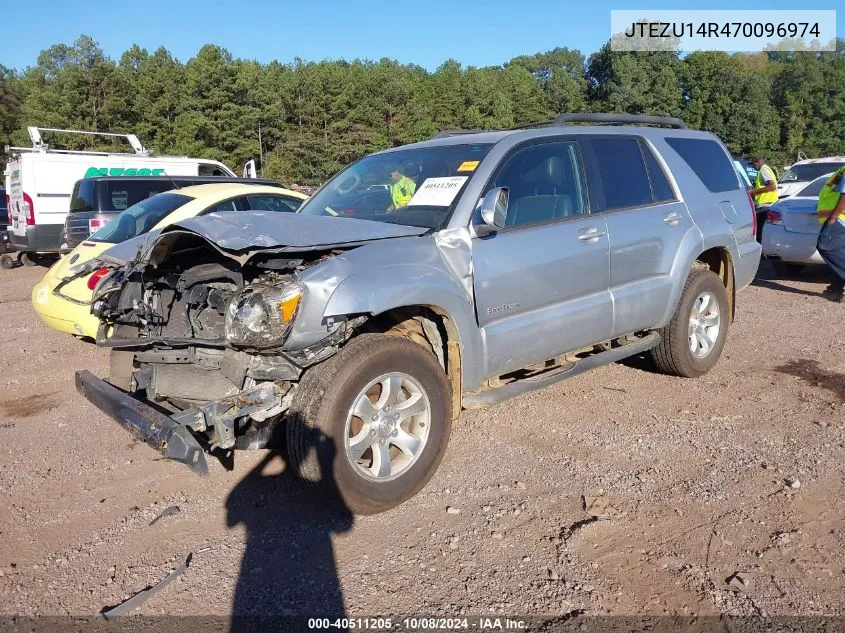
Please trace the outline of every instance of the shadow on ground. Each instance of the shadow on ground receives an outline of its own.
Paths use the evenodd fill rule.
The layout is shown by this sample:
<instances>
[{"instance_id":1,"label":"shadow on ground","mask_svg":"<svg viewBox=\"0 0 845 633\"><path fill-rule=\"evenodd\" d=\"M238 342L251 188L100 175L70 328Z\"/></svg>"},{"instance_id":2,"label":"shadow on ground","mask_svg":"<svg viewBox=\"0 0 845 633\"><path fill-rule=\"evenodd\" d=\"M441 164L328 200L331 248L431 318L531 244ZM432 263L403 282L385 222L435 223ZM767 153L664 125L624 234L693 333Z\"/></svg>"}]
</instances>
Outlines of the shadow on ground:
<instances>
[{"instance_id":1,"label":"shadow on ground","mask_svg":"<svg viewBox=\"0 0 845 633\"><path fill-rule=\"evenodd\" d=\"M226 501L227 523L230 527L242 524L246 526L246 547L237 581L232 609L231 632L276 630L284 620L278 616L321 617L343 617L345 608L331 539L332 535L350 530L353 524L353 515L345 506L330 502L298 481L281 451L271 451L232 491ZM309 445L318 446L322 477L330 477L334 453L333 444L317 431L308 429Z\"/></svg>"},{"instance_id":2,"label":"shadow on ground","mask_svg":"<svg viewBox=\"0 0 845 633\"><path fill-rule=\"evenodd\" d=\"M794 280L816 284L829 284L833 279L833 273L825 266L807 266L798 274L778 274L767 260L761 260L757 275L752 284L759 287L806 296L821 296L821 287L817 292L793 287L780 282L787 280Z\"/></svg>"},{"instance_id":3,"label":"shadow on ground","mask_svg":"<svg viewBox=\"0 0 845 633\"><path fill-rule=\"evenodd\" d=\"M817 360L799 359L788 362L784 365L775 368L775 371L800 378L813 387L817 387L828 390L838 397L840 402L845 402L845 375L822 368Z\"/></svg>"}]
</instances>

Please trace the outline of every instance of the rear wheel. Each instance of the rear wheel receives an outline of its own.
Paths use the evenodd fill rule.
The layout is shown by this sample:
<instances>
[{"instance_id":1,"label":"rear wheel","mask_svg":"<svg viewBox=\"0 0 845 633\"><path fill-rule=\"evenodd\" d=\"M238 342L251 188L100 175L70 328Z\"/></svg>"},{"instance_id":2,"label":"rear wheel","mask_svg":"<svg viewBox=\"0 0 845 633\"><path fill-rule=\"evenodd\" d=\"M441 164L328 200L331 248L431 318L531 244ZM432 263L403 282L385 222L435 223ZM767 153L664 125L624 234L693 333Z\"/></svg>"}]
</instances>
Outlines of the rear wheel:
<instances>
[{"instance_id":1,"label":"rear wheel","mask_svg":"<svg viewBox=\"0 0 845 633\"><path fill-rule=\"evenodd\" d=\"M29 252L21 252L18 257L18 261L24 266L35 266L37 263L36 258L34 254Z\"/></svg>"},{"instance_id":2,"label":"rear wheel","mask_svg":"<svg viewBox=\"0 0 845 633\"><path fill-rule=\"evenodd\" d=\"M0 268L5 269L11 269L15 267L15 262L13 258L8 254L0 255Z\"/></svg>"},{"instance_id":3,"label":"rear wheel","mask_svg":"<svg viewBox=\"0 0 845 633\"><path fill-rule=\"evenodd\" d=\"M776 261L771 261L774 270L778 275L785 276L797 276L803 271L804 265L792 262Z\"/></svg>"},{"instance_id":4,"label":"rear wheel","mask_svg":"<svg viewBox=\"0 0 845 633\"><path fill-rule=\"evenodd\" d=\"M290 461L300 478L341 501L356 514L373 514L395 507L418 492L433 475L446 449L451 429L451 388L446 375L433 354L419 344L397 337L374 334L359 336L332 358L305 373L293 400L286 431Z\"/></svg>"},{"instance_id":5,"label":"rear wheel","mask_svg":"<svg viewBox=\"0 0 845 633\"><path fill-rule=\"evenodd\" d=\"M651 350L651 356L658 369L665 373L685 377L698 377L710 370L718 361L725 343L730 315L726 290L720 278L710 270L695 267L688 276L677 310L670 323L661 330L661 343Z\"/></svg>"}]
</instances>

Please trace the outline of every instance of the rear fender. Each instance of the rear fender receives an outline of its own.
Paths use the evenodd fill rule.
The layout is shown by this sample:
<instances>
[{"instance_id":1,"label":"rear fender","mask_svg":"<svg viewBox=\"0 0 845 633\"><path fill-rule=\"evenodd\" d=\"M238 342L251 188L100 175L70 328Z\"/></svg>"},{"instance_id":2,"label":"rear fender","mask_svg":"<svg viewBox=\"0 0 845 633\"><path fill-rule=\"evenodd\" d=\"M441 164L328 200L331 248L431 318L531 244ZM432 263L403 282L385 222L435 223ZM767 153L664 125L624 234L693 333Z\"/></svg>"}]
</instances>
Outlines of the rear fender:
<instances>
[{"instance_id":1,"label":"rear fender","mask_svg":"<svg viewBox=\"0 0 845 633\"><path fill-rule=\"evenodd\" d=\"M669 323L674 315L680 300L686 280L695 262L700 254L712 248L727 248L731 261L731 265L734 269L729 279L735 279L735 268L739 255L734 235L729 226L725 222L725 226L704 236L699 229L688 232L678 250L671 270L672 284L672 290L671 299L660 322L659 327L663 327ZM728 291L733 293L733 287Z\"/></svg>"}]
</instances>

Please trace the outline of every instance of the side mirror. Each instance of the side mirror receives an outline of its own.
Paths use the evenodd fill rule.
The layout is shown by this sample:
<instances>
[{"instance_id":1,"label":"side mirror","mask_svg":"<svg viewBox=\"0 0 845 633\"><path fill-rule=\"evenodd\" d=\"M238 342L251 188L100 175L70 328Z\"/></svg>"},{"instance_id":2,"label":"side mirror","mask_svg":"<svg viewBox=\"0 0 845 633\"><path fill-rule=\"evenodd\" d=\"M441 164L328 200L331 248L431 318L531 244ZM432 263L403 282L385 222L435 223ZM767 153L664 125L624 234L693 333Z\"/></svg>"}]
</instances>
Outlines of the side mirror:
<instances>
[{"instance_id":1,"label":"side mirror","mask_svg":"<svg viewBox=\"0 0 845 633\"><path fill-rule=\"evenodd\" d=\"M243 171L243 178L257 178L257 174L256 163L254 159L250 159L245 165Z\"/></svg>"},{"instance_id":2,"label":"side mirror","mask_svg":"<svg viewBox=\"0 0 845 633\"><path fill-rule=\"evenodd\" d=\"M483 222L482 228L485 235L501 229L505 227L507 215L509 196L508 187L499 187L491 190L484 196L481 205L481 218Z\"/></svg>"}]
</instances>

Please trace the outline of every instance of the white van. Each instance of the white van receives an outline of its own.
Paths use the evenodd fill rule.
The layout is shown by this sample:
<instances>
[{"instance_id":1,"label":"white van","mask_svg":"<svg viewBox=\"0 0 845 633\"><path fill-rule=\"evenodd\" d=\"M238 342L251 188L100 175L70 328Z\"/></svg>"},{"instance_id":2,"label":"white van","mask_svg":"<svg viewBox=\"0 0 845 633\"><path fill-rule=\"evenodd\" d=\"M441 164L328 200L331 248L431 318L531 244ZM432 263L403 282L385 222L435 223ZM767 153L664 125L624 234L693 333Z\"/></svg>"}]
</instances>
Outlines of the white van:
<instances>
[{"instance_id":1,"label":"white van","mask_svg":"<svg viewBox=\"0 0 845 633\"><path fill-rule=\"evenodd\" d=\"M65 220L68 214L71 195L75 182L85 177L131 175L236 176L231 170L221 163L213 160L170 156L158 156L144 148L134 134L114 134L45 128L29 127L28 131L32 142L32 148L7 147L6 152L11 155L5 173L6 191L8 198L9 239L20 252L19 256L24 263L32 262L36 254L58 254ZM133 153L94 152L54 149L42 141L41 132L54 132L123 138L132 146Z\"/></svg>"}]
</instances>

